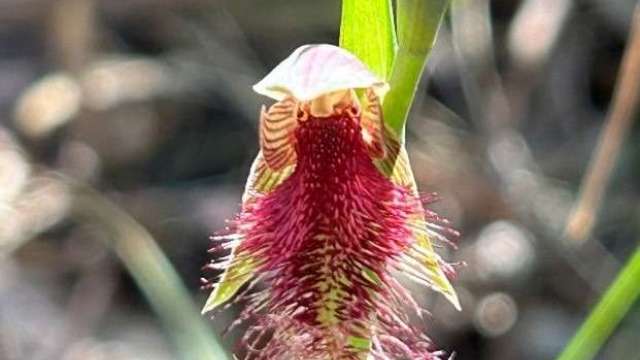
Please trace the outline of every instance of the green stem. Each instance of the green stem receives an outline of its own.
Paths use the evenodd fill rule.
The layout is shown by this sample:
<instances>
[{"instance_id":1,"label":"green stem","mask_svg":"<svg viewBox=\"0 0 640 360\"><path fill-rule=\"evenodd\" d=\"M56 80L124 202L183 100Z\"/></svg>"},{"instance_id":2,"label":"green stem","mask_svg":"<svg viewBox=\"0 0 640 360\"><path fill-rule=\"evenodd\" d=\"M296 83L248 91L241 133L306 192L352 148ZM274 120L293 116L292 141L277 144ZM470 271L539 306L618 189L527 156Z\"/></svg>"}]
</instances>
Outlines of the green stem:
<instances>
[{"instance_id":1,"label":"green stem","mask_svg":"<svg viewBox=\"0 0 640 360\"><path fill-rule=\"evenodd\" d=\"M557 360L589 360L594 358L598 351L640 295L640 248L638 248L633 256L622 270L576 334Z\"/></svg>"},{"instance_id":2,"label":"green stem","mask_svg":"<svg viewBox=\"0 0 640 360\"><path fill-rule=\"evenodd\" d=\"M385 120L400 138L404 138L404 126L429 54L435 41L438 30L449 1L445 0L397 0L397 26L399 49L394 62L390 78L390 93L385 97L384 106Z\"/></svg>"},{"instance_id":3,"label":"green stem","mask_svg":"<svg viewBox=\"0 0 640 360\"><path fill-rule=\"evenodd\" d=\"M384 103L384 112L385 120L400 138L404 138L404 129L407 117L417 89L423 70L426 60L426 56L419 54L411 54L405 49L401 48L398 52L393 68L390 81L392 89L386 97Z\"/></svg>"}]
</instances>

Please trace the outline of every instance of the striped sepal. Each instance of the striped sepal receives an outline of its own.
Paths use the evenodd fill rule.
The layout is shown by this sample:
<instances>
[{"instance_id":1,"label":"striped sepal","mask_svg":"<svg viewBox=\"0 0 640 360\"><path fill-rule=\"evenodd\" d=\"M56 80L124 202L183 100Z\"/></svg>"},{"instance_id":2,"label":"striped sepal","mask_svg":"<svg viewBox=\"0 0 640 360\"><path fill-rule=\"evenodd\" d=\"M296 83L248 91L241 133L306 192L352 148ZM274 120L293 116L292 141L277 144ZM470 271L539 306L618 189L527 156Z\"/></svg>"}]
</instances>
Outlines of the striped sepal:
<instances>
[{"instance_id":1,"label":"striped sepal","mask_svg":"<svg viewBox=\"0 0 640 360\"><path fill-rule=\"evenodd\" d=\"M362 105L361 124L363 134L363 138L367 146L370 156L377 158L383 158L385 154L384 133L383 135L384 124L382 114L382 110L379 98L371 88L366 90L365 97Z\"/></svg>"},{"instance_id":2,"label":"striped sepal","mask_svg":"<svg viewBox=\"0 0 640 360\"><path fill-rule=\"evenodd\" d=\"M245 186L245 191L243 195L242 202L245 203L259 195L268 193L274 189L290 176L296 166L294 164L284 167L279 170L275 170L268 166L266 162L262 151L260 151L252 164L247 182Z\"/></svg>"},{"instance_id":3,"label":"striped sepal","mask_svg":"<svg viewBox=\"0 0 640 360\"><path fill-rule=\"evenodd\" d=\"M231 299L238 291L242 286L254 277L256 260L254 258L242 253L237 253L237 244L229 256L229 260L225 263L215 265L225 269L208 298L202 310L203 314L208 312L214 310ZM226 240L224 236L214 237L214 240Z\"/></svg>"},{"instance_id":4,"label":"striped sepal","mask_svg":"<svg viewBox=\"0 0 640 360\"><path fill-rule=\"evenodd\" d=\"M460 309L460 304L457 295L443 269L444 263L434 250L432 242L433 238L448 241L437 232L432 230L422 211L409 220L409 225L412 230L415 241L411 248L405 254L403 268L410 278L430 287L444 295L453 305L456 309ZM377 167L395 184L409 189L418 197L417 186L412 172L406 147L391 130L385 127L384 137L385 141L385 157L375 162Z\"/></svg>"},{"instance_id":5,"label":"striped sepal","mask_svg":"<svg viewBox=\"0 0 640 360\"><path fill-rule=\"evenodd\" d=\"M403 186L412 189L417 195L417 189L409 161L408 154L404 145L399 141L397 136L385 125L384 132L384 140L385 156L381 159L375 161L376 165L384 175L388 177L391 181L397 185Z\"/></svg>"},{"instance_id":6,"label":"striped sepal","mask_svg":"<svg viewBox=\"0 0 640 360\"><path fill-rule=\"evenodd\" d=\"M279 170L287 166L295 163L296 155L294 145L294 132L297 122L297 103L293 98L289 97L274 104L266 111L264 105L262 109L260 119L260 143L262 152L265 160L269 167L274 170Z\"/></svg>"},{"instance_id":7,"label":"striped sepal","mask_svg":"<svg viewBox=\"0 0 640 360\"><path fill-rule=\"evenodd\" d=\"M226 266L224 266L225 270L217 282L202 311L203 313L211 311L217 308L228 301L246 283L254 278L255 272L256 259L244 253L239 253L237 246L244 239L237 237L231 253L228 257ZM251 204L257 197L270 192L283 182L293 171L294 165L287 166L278 171L271 169L267 164L261 151L257 156L252 165L242 200L243 204ZM226 236L215 236L214 240L224 241L228 240Z\"/></svg>"},{"instance_id":8,"label":"striped sepal","mask_svg":"<svg viewBox=\"0 0 640 360\"><path fill-rule=\"evenodd\" d=\"M408 276L413 280L429 287L445 296L446 299L451 302L456 309L460 310L461 306L457 295L454 289L446 275L443 267L448 266L435 251L432 242L432 238L442 238L444 236L430 228L434 225L429 225L424 219L424 215L419 215L409 221L414 237L416 241L405 255L403 266Z\"/></svg>"}]
</instances>

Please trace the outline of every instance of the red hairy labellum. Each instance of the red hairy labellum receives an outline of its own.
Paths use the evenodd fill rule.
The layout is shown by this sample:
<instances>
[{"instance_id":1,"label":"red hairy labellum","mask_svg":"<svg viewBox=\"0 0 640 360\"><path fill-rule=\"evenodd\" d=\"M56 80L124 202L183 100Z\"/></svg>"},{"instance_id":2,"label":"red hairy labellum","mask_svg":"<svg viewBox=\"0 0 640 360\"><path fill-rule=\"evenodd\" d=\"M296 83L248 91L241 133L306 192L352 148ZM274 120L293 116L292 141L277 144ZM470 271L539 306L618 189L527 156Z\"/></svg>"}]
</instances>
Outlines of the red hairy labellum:
<instances>
[{"instance_id":1,"label":"red hairy labellum","mask_svg":"<svg viewBox=\"0 0 640 360\"><path fill-rule=\"evenodd\" d=\"M300 48L253 88L279 101L267 109L263 108L260 119L260 153L253 165L243 200L242 210L232 222L229 235L214 238L222 243L214 251L231 249L231 253L219 266L224 270L203 311L209 311L230 300L243 284L265 283L265 289L237 296L248 301L239 319L251 321L243 340L245 357L255 359L437 359L443 354L431 350L431 341L410 323L410 312L421 315L421 310L394 275L400 273L443 294L458 308L457 298L445 274L452 271L433 250L431 239L445 240L442 219L424 209L416 188L403 145L384 125L380 103L388 86L372 75L361 62L344 50L330 45L315 45Z\"/></svg>"}]
</instances>

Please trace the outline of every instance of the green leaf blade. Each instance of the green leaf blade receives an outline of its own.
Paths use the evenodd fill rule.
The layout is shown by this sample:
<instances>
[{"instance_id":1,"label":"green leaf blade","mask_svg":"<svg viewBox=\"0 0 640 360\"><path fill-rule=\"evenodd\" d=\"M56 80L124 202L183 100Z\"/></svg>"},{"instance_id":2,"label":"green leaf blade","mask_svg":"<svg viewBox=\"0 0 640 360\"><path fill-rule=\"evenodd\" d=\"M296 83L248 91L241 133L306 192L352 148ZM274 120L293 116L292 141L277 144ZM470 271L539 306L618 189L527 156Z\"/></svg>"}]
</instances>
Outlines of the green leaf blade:
<instances>
[{"instance_id":1,"label":"green leaf blade","mask_svg":"<svg viewBox=\"0 0 640 360\"><path fill-rule=\"evenodd\" d=\"M348 50L355 55L369 67L376 75L385 80L389 79L395 56L397 45L391 0L343 0L342 7L342 13L339 44L343 48Z\"/></svg>"}]
</instances>

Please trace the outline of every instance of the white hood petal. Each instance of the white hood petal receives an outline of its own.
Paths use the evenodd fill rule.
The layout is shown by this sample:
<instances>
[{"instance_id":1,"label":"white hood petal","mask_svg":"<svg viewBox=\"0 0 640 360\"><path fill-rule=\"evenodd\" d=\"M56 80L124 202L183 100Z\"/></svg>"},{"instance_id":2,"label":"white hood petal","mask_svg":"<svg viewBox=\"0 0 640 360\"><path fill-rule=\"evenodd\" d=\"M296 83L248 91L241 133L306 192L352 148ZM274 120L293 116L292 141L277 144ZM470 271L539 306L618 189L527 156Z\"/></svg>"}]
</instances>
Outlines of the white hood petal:
<instances>
[{"instance_id":1,"label":"white hood petal","mask_svg":"<svg viewBox=\"0 0 640 360\"><path fill-rule=\"evenodd\" d=\"M254 91L279 101L288 96L292 96L299 101L307 101L328 93L340 90L372 88L378 96L382 97L388 89L388 84L374 75L356 56L341 48L326 44L305 45L298 48L287 58L278 65L263 79L253 86Z\"/></svg>"}]
</instances>

